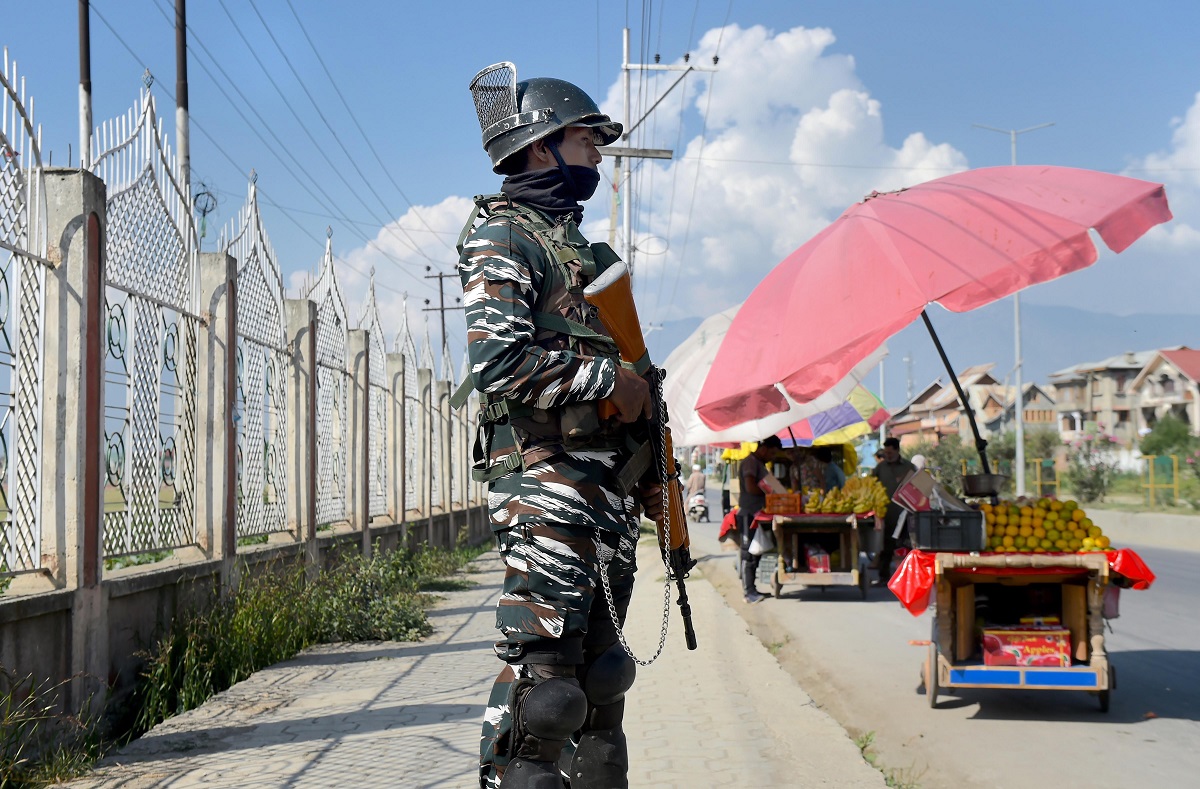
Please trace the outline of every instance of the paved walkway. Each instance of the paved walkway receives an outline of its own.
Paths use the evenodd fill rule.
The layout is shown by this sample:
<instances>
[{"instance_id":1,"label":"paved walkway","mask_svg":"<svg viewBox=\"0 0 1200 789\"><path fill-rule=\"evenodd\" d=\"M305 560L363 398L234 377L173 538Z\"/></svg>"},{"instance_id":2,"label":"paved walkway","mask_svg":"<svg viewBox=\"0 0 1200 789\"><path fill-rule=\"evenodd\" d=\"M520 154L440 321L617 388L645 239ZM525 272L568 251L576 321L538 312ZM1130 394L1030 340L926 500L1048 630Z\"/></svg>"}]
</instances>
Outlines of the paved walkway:
<instances>
[{"instance_id":1,"label":"paved walkway","mask_svg":"<svg viewBox=\"0 0 1200 789\"><path fill-rule=\"evenodd\" d=\"M169 720L102 763L93 773L68 785L78 789L176 787L415 787L474 787L480 719L499 663L487 647L494 635L494 608L502 573L495 553L488 553L468 567L471 589L447 593L431 616L436 632L424 642L321 646L259 672L195 710ZM688 586L700 649L691 653L685 648L674 604L666 649L658 662L641 670L627 705L627 730L631 754L630 787L883 787L883 775L866 765L843 729L813 703L746 627L738 614L698 572ZM641 565L627 636L640 658L657 645L662 603L662 570L652 543L644 541L639 557ZM695 554L728 573L728 558L716 546L713 527L696 526Z\"/></svg>"}]
</instances>

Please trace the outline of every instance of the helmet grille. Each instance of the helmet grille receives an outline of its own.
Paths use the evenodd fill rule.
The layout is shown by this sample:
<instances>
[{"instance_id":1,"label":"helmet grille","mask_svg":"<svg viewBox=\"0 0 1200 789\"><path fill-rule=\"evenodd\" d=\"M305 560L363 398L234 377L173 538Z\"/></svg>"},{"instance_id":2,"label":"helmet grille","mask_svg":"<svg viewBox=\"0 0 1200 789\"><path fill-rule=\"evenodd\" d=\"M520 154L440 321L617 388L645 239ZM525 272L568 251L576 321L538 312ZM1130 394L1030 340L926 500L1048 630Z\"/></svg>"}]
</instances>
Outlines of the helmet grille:
<instances>
[{"instance_id":1,"label":"helmet grille","mask_svg":"<svg viewBox=\"0 0 1200 789\"><path fill-rule=\"evenodd\" d=\"M481 130L486 130L494 124L518 113L516 98L516 68L511 62L502 62L490 66L482 70L472 79L470 86Z\"/></svg>"}]
</instances>

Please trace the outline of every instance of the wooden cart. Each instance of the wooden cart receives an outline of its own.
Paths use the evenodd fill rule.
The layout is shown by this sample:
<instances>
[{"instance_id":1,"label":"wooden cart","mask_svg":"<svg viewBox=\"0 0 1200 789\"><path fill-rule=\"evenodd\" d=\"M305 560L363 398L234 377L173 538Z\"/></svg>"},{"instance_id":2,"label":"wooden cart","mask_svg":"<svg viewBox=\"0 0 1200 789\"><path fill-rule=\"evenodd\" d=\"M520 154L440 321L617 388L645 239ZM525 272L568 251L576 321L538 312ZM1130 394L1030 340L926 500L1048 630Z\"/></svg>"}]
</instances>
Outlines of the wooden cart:
<instances>
[{"instance_id":1,"label":"wooden cart","mask_svg":"<svg viewBox=\"0 0 1200 789\"><path fill-rule=\"evenodd\" d=\"M1111 575L1107 556L1102 553L1068 554L1008 554L980 555L937 552L935 564L936 602L931 606L932 630L928 654L922 669L922 679L930 707L936 707L940 688L1038 689L1087 691L1097 695L1101 711L1108 711L1110 691L1116 686L1115 671L1109 662L1104 643L1103 599ZM1070 632L1071 666L1051 667L985 665L981 658L976 628L976 589L981 583L1014 586L1037 584L1061 584L1061 626Z\"/></svg>"},{"instance_id":2,"label":"wooden cart","mask_svg":"<svg viewBox=\"0 0 1200 789\"><path fill-rule=\"evenodd\" d=\"M771 588L777 599L786 587L820 587L823 594L828 586L857 586L863 599L867 597L868 581L867 558L860 545L859 530L862 525L874 526L874 514L860 516L844 513L816 514L772 515L772 527L778 549L777 565L771 576ZM803 568L803 547L806 541L820 541L831 555L830 572L788 572L785 564L786 546L791 546L791 554ZM836 549L838 561L836 565L832 561Z\"/></svg>"}]
</instances>

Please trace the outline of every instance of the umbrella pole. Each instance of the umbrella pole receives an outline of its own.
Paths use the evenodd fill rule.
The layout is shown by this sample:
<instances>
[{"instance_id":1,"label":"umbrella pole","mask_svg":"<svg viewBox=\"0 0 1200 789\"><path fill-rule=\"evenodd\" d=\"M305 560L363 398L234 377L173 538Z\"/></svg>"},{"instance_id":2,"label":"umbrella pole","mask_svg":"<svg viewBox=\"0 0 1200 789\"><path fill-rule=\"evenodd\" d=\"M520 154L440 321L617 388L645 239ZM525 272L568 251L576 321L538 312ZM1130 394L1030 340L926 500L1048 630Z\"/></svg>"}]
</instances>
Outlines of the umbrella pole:
<instances>
[{"instance_id":1,"label":"umbrella pole","mask_svg":"<svg viewBox=\"0 0 1200 789\"><path fill-rule=\"evenodd\" d=\"M967 415L981 463L983 474L991 474L989 462L986 453L986 447L988 442L981 437L973 411L947 356L930 320L925 310L921 310L921 316L958 395L960 401Z\"/></svg>"}]
</instances>

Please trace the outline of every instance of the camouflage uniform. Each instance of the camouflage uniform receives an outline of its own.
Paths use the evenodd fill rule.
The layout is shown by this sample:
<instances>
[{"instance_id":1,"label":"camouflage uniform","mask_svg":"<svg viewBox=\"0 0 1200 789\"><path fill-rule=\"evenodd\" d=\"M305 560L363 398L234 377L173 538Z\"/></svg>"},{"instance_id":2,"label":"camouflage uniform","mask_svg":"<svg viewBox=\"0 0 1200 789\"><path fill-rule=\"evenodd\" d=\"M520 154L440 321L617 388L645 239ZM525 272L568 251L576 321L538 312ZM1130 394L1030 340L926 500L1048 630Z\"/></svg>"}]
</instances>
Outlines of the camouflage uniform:
<instances>
[{"instance_id":1,"label":"camouflage uniform","mask_svg":"<svg viewBox=\"0 0 1200 789\"><path fill-rule=\"evenodd\" d=\"M593 403L613 393L618 362L603 328L582 298L582 289L596 273L591 249L569 214L556 220L500 195L477 200L481 221L466 235L459 264L464 293L471 379L493 417L476 449L477 468L490 472L488 503L491 522L506 570L496 623L503 636L494 649L507 664L496 680L488 705L481 744L481 786L496 787L515 750L511 704L522 680L532 680L531 665L560 666L584 683L591 663L618 641L598 575L605 564L619 616L623 621L633 583L638 516L634 500L622 492L614 473L628 456L621 435L594 437L577 448L563 435L562 418L574 406ZM569 336L545 316L559 316L580 325L584 336ZM566 747L559 764L569 765L572 747ZM502 403L505 416L494 408Z\"/></svg>"}]
</instances>

